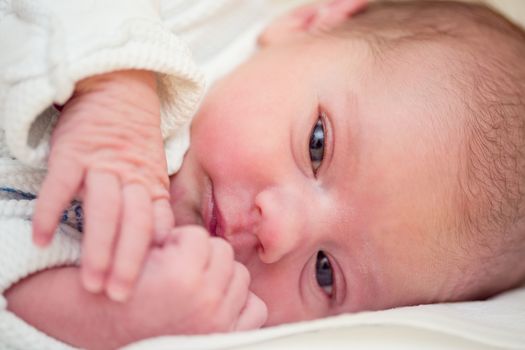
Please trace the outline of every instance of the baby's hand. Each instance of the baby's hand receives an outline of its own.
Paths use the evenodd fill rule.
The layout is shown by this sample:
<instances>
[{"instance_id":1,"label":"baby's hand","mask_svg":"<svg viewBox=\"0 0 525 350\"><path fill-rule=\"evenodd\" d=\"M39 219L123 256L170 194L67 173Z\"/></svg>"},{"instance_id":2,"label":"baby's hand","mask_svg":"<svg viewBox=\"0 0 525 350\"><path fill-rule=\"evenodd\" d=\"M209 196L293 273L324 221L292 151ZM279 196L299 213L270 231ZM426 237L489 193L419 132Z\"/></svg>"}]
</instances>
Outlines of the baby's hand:
<instances>
[{"instance_id":1,"label":"baby's hand","mask_svg":"<svg viewBox=\"0 0 525 350\"><path fill-rule=\"evenodd\" d=\"M134 292L128 302L128 318L133 334L139 338L150 337L165 334L199 334L245 330L259 328L266 322L267 312L265 304L249 290L250 278L248 270L241 264L235 261L232 247L224 240L210 236L203 228L196 226L183 226L175 229L163 245L151 249L144 269Z\"/></svg>"},{"instance_id":2,"label":"baby's hand","mask_svg":"<svg viewBox=\"0 0 525 350\"><path fill-rule=\"evenodd\" d=\"M165 156L160 128L160 106L153 73L142 71L120 71L89 78L77 84L75 94L64 107L52 135L48 171L39 194L33 219L33 238L38 245L45 246L50 242L64 210L77 195L83 199L84 229L82 260L82 278L84 286L90 291L99 292L105 287L111 299L123 301L127 298L138 276L145 257L155 233L161 236L173 227L173 216L168 199L168 179Z\"/></svg>"}]
</instances>

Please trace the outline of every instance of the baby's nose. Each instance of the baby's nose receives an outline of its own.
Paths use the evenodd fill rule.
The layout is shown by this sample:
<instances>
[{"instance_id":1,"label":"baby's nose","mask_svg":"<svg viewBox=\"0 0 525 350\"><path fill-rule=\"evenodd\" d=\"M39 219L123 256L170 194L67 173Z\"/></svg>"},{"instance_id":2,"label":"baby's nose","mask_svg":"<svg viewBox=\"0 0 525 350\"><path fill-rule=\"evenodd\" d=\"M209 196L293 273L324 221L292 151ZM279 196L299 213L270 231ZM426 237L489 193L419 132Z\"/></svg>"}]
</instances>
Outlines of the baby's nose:
<instances>
[{"instance_id":1,"label":"baby's nose","mask_svg":"<svg viewBox=\"0 0 525 350\"><path fill-rule=\"evenodd\" d=\"M303 237L302 232L308 219L301 216L301 209L304 205L304 201L301 198L300 194L291 189L282 186L267 188L256 195L255 204L260 214L260 219L255 232L260 244L258 249L260 258L264 263L273 263L278 261L291 252L295 250L300 243L306 243L307 237Z\"/></svg>"}]
</instances>

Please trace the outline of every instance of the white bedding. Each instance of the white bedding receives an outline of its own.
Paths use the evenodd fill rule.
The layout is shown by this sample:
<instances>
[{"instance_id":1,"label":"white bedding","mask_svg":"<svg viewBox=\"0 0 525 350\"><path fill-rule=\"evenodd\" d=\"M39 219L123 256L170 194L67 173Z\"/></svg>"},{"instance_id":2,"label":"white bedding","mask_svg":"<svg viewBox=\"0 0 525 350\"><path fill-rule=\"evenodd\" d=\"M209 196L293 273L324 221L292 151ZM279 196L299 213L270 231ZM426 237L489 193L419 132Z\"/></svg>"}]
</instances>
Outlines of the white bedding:
<instances>
[{"instance_id":1,"label":"white bedding","mask_svg":"<svg viewBox=\"0 0 525 350\"><path fill-rule=\"evenodd\" d=\"M425 305L399 308L382 311L350 314L312 321L285 325L250 332L231 334L185 337L179 336L163 337L146 340L127 346L125 350L211 349L235 349L239 350L274 349L410 349L525 349L525 287L507 292L485 301Z\"/></svg>"}]
</instances>

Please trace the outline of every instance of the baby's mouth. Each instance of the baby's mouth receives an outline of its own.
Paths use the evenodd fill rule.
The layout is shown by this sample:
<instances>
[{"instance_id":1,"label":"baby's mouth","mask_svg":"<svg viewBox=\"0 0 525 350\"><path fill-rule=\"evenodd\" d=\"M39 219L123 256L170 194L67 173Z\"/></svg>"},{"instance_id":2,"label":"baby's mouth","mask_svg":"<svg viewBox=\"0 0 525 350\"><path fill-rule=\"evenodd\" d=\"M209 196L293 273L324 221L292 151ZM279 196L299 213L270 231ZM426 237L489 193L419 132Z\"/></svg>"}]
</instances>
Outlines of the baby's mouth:
<instances>
[{"instance_id":1,"label":"baby's mouth","mask_svg":"<svg viewBox=\"0 0 525 350\"><path fill-rule=\"evenodd\" d=\"M209 232L211 236L219 237L225 239L224 234L222 222L222 217L215 196L213 184L211 180L208 181L205 192L205 196L203 212L203 218L206 228Z\"/></svg>"}]
</instances>

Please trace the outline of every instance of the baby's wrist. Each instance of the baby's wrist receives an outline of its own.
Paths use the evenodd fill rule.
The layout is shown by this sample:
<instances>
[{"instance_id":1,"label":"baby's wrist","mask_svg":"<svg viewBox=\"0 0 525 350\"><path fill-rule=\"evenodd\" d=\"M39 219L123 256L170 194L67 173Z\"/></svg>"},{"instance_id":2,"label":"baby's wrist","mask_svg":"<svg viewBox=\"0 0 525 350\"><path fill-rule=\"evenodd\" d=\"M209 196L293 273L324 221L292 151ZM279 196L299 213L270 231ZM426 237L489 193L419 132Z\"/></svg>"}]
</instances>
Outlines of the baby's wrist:
<instances>
[{"instance_id":1,"label":"baby's wrist","mask_svg":"<svg viewBox=\"0 0 525 350\"><path fill-rule=\"evenodd\" d=\"M107 128L107 121L112 121L112 125L148 125L160 129L160 103L157 91L155 72L143 70L124 70L93 76L77 82L74 95L66 103L61 111L61 120L67 114L69 119L79 122L86 121L90 128L97 126L96 122L100 120L102 127Z\"/></svg>"},{"instance_id":2,"label":"baby's wrist","mask_svg":"<svg viewBox=\"0 0 525 350\"><path fill-rule=\"evenodd\" d=\"M133 92L133 87L137 85L144 85L156 92L156 82L155 73L147 70L123 70L121 71L117 71L91 76L77 82L75 89L75 93L85 93L98 90L109 86L120 85L132 89L131 92Z\"/></svg>"},{"instance_id":3,"label":"baby's wrist","mask_svg":"<svg viewBox=\"0 0 525 350\"><path fill-rule=\"evenodd\" d=\"M157 92L157 86L155 73L144 70L122 70L89 77L80 81L76 84L75 91L70 101L77 100L83 101L82 104L89 106L105 106L116 111L120 111L126 115L125 120L131 116L151 115L160 116L160 104Z\"/></svg>"},{"instance_id":4,"label":"baby's wrist","mask_svg":"<svg viewBox=\"0 0 525 350\"><path fill-rule=\"evenodd\" d=\"M126 318L128 310L126 306L112 302L102 295L96 295L87 292L81 287L78 267L60 267L46 270L33 274L10 288L5 294L8 301L8 309L29 324L53 338L77 347L88 348L115 348L129 343L135 340L134 331Z\"/></svg>"}]
</instances>

